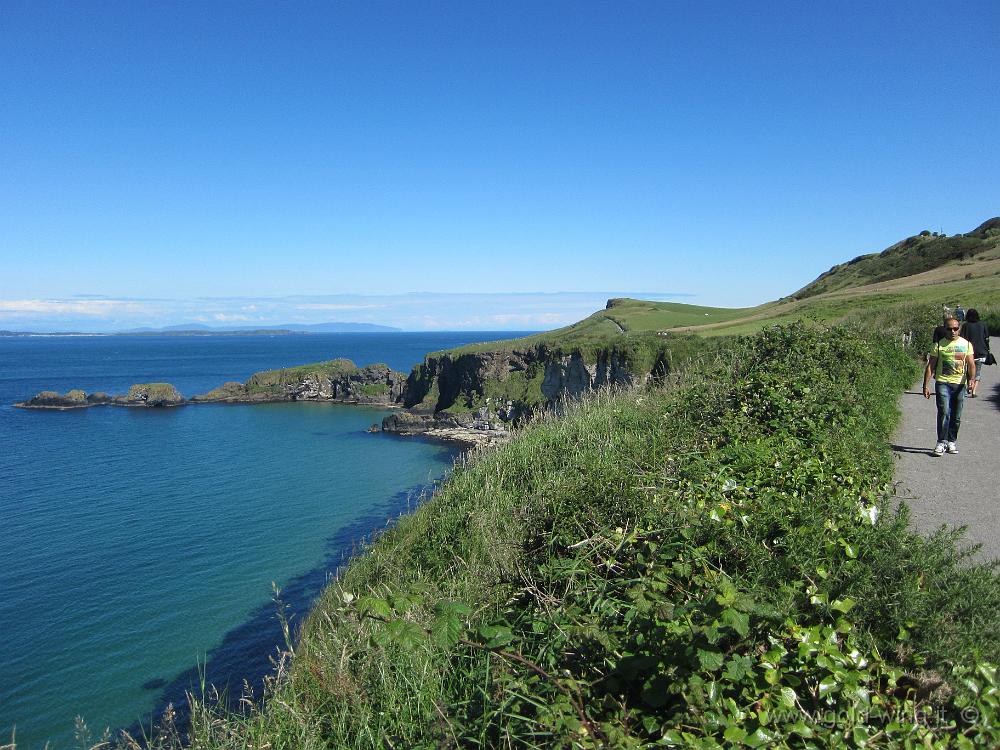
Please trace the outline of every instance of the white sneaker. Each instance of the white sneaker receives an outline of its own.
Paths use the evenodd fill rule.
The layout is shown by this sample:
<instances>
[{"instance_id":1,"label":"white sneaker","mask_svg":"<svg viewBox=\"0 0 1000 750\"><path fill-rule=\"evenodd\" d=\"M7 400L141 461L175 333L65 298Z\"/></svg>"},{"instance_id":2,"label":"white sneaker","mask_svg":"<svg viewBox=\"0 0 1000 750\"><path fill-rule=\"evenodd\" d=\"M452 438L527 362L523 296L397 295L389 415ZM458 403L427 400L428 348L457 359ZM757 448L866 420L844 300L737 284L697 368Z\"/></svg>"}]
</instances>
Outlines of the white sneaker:
<instances>
[{"instance_id":1,"label":"white sneaker","mask_svg":"<svg viewBox=\"0 0 1000 750\"><path fill-rule=\"evenodd\" d=\"M950 454L957 454L958 450L957 446L955 442L947 442L947 452Z\"/></svg>"},{"instance_id":2,"label":"white sneaker","mask_svg":"<svg viewBox=\"0 0 1000 750\"><path fill-rule=\"evenodd\" d=\"M938 456L942 456L945 452L947 447L945 442L938 442L933 452L933 455Z\"/></svg>"}]
</instances>

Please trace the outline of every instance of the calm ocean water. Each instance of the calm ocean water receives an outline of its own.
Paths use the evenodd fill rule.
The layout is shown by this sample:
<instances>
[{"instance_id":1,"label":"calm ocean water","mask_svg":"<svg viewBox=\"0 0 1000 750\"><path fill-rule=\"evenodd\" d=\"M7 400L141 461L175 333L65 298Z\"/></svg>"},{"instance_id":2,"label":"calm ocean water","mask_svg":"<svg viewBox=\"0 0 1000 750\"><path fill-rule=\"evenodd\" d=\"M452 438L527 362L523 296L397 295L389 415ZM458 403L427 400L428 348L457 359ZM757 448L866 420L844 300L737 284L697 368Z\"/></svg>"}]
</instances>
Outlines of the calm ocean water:
<instances>
[{"instance_id":1,"label":"calm ocean water","mask_svg":"<svg viewBox=\"0 0 1000 750\"><path fill-rule=\"evenodd\" d=\"M0 745L16 730L18 748L73 747L74 718L80 714L96 737L104 727L133 727L198 685L200 672L218 686L259 680L282 638L272 598L272 581L282 588L285 603L298 622L331 573L358 540L414 505L422 488L449 471L455 449L426 441L365 433L387 410L327 404L207 405L158 410L104 407L62 412L18 410L11 404L44 389L65 391L73 387L119 393L135 382L167 381L189 397L229 380L244 380L255 371L345 356L362 365L379 361L406 372L428 352L465 343L512 337L512 333L465 332L420 334L326 334L305 336L0 338Z\"/></svg>"}]
</instances>

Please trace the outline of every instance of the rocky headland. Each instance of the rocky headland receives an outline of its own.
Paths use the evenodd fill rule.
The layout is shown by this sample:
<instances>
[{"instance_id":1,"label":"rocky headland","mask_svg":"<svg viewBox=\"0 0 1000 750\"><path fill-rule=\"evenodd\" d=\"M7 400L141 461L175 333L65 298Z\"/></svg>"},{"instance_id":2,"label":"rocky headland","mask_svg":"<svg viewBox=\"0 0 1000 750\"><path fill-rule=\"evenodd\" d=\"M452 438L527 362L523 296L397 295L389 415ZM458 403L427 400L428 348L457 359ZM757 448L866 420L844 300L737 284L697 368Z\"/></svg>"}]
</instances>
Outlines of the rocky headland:
<instances>
[{"instance_id":1,"label":"rocky headland","mask_svg":"<svg viewBox=\"0 0 1000 750\"><path fill-rule=\"evenodd\" d=\"M454 350L430 355L412 371L406 381L401 400L404 410L384 418L380 429L386 432L407 435L423 435L468 444L489 444L507 440L511 430L535 414L555 408L561 403L604 388L627 387L664 379L671 369L671 352L667 341L653 341L651 346L635 346L634 340L619 346L590 349L581 347L568 351L543 345L473 351Z\"/></svg>"}]
</instances>

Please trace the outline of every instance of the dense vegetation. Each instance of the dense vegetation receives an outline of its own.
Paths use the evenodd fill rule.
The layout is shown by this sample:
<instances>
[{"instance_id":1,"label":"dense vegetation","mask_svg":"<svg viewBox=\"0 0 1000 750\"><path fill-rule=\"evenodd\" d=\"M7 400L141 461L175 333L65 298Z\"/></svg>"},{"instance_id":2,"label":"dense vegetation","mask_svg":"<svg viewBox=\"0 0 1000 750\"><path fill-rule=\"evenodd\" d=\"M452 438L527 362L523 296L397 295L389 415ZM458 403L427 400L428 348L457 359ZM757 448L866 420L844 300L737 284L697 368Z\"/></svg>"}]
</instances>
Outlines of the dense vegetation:
<instances>
[{"instance_id":1,"label":"dense vegetation","mask_svg":"<svg viewBox=\"0 0 1000 750\"><path fill-rule=\"evenodd\" d=\"M263 705L246 703L236 713L197 704L189 736L168 727L154 745L208 748L671 747L957 747L998 745L1000 594L992 569L968 564L955 535L942 532L926 540L907 531L906 509L895 511L889 490L893 466L887 440L897 419L896 397L915 377L933 315L924 307L911 311L883 310L863 327L774 327L735 342L655 388L600 395L527 427L507 446L472 456L423 506L380 537L329 587L276 672ZM898 334L919 331L908 351Z\"/></svg>"}]
</instances>

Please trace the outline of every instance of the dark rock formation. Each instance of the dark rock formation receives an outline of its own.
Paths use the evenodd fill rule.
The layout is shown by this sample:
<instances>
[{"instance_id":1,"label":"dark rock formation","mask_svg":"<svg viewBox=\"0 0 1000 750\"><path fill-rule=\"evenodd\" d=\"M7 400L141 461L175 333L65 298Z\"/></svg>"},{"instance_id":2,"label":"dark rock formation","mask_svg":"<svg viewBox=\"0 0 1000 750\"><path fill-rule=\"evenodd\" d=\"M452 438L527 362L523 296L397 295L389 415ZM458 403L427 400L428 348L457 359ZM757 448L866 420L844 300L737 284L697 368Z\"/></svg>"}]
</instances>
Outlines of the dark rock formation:
<instances>
[{"instance_id":1,"label":"dark rock formation","mask_svg":"<svg viewBox=\"0 0 1000 750\"><path fill-rule=\"evenodd\" d=\"M580 350L565 353L538 346L524 350L500 350L477 352L448 352L428 357L409 374L401 399L408 412L390 415L383 420L382 430L399 434L435 434L444 430L459 430L469 434L482 430L493 437L542 410L549 409L566 399L578 398L590 392L607 387L626 387L664 378L670 369L666 354L661 352L649 367L636 367L625 353L612 348L592 354L590 362ZM474 442L466 437L462 442Z\"/></svg>"},{"instance_id":2,"label":"dark rock formation","mask_svg":"<svg viewBox=\"0 0 1000 750\"><path fill-rule=\"evenodd\" d=\"M504 422L496 418L489 409L485 407L474 412L460 413L454 414L443 412L437 414L417 413L410 411L401 411L385 417L382 424L382 431L402 435L419 435L472 446L504 442L509 438L510 434Z\"/></svg>"}]
</instances>

